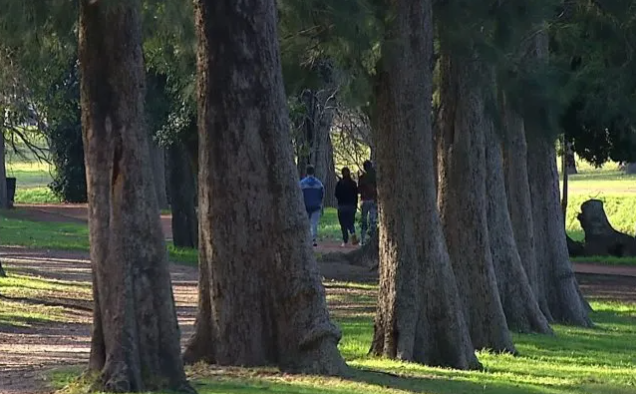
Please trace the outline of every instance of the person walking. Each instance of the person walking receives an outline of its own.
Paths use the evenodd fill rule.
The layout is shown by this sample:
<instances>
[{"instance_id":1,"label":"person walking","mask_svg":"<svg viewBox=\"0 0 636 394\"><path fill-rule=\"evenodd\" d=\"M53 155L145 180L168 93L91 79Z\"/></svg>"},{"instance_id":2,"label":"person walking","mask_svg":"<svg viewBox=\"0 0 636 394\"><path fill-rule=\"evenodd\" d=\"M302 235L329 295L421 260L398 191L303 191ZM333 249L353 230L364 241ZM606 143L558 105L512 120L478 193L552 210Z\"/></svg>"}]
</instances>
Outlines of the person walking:
<instances>
[{"instance_id":1,"label":"person walking","mask_svg":"<svg viewBox=\"0 0 636 394\"><path fill-rule=\"evenodd\" d=\"M351 177L350 169L345 166L342 170L342 177L338 182L335 189L335 194L338 204L338 219L341 227L343 243L341 247L347 247L350 238L353 245L357 245L358 241L355 228L355 219L358 203L358 188L356 183Z\"/></svg>"},{"instance_id":2,"label":"person walking","mask_svg":"<svg viewBox=\"0 0 636 394\"><path fill-rule=\"evenodd\" d=\"M361 234L361 241L363 245L366 241L366 237L371 235L376 230L377 220L377 192L376 173L372 163L367 159L363 164L364 173L360 175L358 187L362 203Z\"/></svg>"},{"instance_id":3,"label":"person walking","mask_svg":"<svg viewBox=\"0 0 636 394\"><path fill-rule=\"evenodd\" d=\"M313 166L309 165L306 168L306 177L301 180L300 185L303 194L304 202L310 225L310 231L314 248L317 247L317 239L318 227L321 215L324 196L324 187L320 180L315 177L315 170Z\"/></svg>"}]
</instances>

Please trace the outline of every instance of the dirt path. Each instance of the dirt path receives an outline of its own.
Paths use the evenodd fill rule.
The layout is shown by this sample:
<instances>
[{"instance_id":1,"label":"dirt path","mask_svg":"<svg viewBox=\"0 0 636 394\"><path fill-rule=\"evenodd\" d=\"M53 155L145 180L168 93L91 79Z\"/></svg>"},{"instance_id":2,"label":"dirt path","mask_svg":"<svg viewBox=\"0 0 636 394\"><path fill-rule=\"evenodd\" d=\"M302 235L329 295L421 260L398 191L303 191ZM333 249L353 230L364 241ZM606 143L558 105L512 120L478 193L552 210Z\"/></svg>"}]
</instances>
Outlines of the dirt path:
<instances>
[{"instance_id":1,"label":"dirt path","mask_svg":"<svg viewBox=\"0 0 636 394\"><path fill-rule=\"evenodd\" d=\"M0 248L0 258L12 276L26 276L42 281L39 285L45 285L49 281L57 281L61 285L70 286L75 289L68 294L58 295L52 298L46 294L22 301L59 308L63 317L62 322L33 322L27 327L0 326L0 393L20 393L45 392L44 371L65 366L86 363L90 348L90 331L92 302L90 298L91 274L88 254L80 252L42 251L11 247ZM173 265L171 269L178 315L184 343L192 333L197 305L197 269L192 267ZM326 281L334 280L366 282L375 280L375 275L366 269L336 264L322 264L321 269ZM16 299L6 298L4 300L14 301Z\"/></svg>"},{"instance_id":2,"label":"dirt path","mask_svg":"<svg viewBox=\"0 0 636 394\"><path fill-rule=\"evenodd\" d=\"M63 297L30 300L36 303L41 302L60 307L65 317L59 322L34 323L28 327L0 327L0 393L19 393L46 392L45 372L50 369L85 363L89 354L91 313L90 286L90 265L87 253L73 252L48 252L16 248L0 248L0 257L12 275L27 275L32 278L57 281L61 284L71 285L78 291ZM197 303L197 275L195 267L171 266L179 319L184 341L190 336L193 327ZM636 280L627 276L599 276L591 274L579 274L579 279L584 293L595 298L636 302ZM324 263L319 265L325 281L372 282L376 280L376 275L363 268L346 265Z\"/></svg>"},{"instance_id":3,"label":"dirt path","mask_svg":"<svg viewBox=\"0 0 636 394\"><path fill-rule=\"evenodd\" d=\"M87 204L51 204L35 205L17 204L15 214L18 216L27 220L51 222L74 222L87 223ZM616 275L636 277L636 267L626 266L610 266L602 264L584 263L574 263L575 272L580 273L586 273L604 275ZM316 251L322 253L338 252L343 251L338 242L329 241L320 243ZM161 214L161 220L162 228L167 240L172 240L171 214Z\"/></svg>"},{"instance_id":4,"label":"dirt path","mask_svg":"<svg viewBox=\"0 0 636 394\"><path fill-rule=\"evenodd\" d=\"M45 371L65 366L86 363L89 351L91 314L90 283L90 265L87 252L43 251L6 247L0 249L0 258L11 274L59 281L72 289L67 295L52 297L44 295L41 299L32 299L23 301L57 308L62 316L58 322L38 322L22 327L8 327L0 325L0 393L20 393L43 392ZM575 264L575 270L583 291L586 295L601 299L636 302L636 267L623 267L592 264ZM183 341L189 337L192 331L197 308L197 268L172 265L171 269ZM28 220L55 222L86 222L86 205L50 205L46 206L20 206L15 215ZM361 282L377 282L377 275L365 268L333 263L320 263L321 273L326 281ZM320 245L316 251L322 252L343 251L336 242L327 242ZM167 239L171 237L170 215L162 215L162 222ZM0 303L4 299L0 293Z\"/></svg>"},{"instance_id":5,"label":"dirt path","mask_svg":"<svg viewBox=\"0 0 636 394\"><path fill-rule=\"evenodd\" d=\"M86 204L16 204L14 214L26 220L50 222L75 223L88 223L88 213ZM162 228L167 239L171 241L172 237L171 215L161 214L161 220Z\"/></svg>"},{"instance_id":6,"label":"dirt path","mask_svg":"<svg viewBox=\"0 0 636 394\"><path fill-rule=\"evenodd\" d=\"M34 323L27 327L0 327L0 393L27 393L39 391L44 385L42 372L54 368L85 363L90 349L91 300L89 291L84 291L85 296L42 300L37 299L31 301L47 303L51 306L61 308L65 322ZM26 275L36 278L72 283L79 288L84 287L90 289L91 271L87 253L67 252L46 252L14 248L0 248L0 258L12 275ZM197 306L197 270L191 267L173 266L171 268L180 324L184 340L188 338L192 332Z\"/></svg>"}]
</instances>

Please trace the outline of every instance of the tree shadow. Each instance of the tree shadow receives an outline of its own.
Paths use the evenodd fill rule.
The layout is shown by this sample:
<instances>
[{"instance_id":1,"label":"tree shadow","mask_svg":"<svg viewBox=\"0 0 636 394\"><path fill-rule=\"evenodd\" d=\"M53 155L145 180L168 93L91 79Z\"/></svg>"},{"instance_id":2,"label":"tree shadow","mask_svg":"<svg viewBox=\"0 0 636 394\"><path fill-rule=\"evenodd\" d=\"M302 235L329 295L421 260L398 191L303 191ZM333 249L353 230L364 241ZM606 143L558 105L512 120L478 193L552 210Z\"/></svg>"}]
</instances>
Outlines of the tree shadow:
<instances>
[{"instance_id":1,"label":"tree shadow","mask_svg":"<svg viewBox=\"0 0 636 394\"><path fill-rule=\"evenodd\" d=\"M356 369L351 379L361 383L413 393L440 394L466 394L481 393L504 394L563 394L564 392L561 388L545 386L540 386L516 382L500 381L496 380L494 375L483 375L488 378L478 381L470 381L463 377L455 376L431 375L426 377L406 376L400 376L378 371Z\"/></svg>"}]
</instances>

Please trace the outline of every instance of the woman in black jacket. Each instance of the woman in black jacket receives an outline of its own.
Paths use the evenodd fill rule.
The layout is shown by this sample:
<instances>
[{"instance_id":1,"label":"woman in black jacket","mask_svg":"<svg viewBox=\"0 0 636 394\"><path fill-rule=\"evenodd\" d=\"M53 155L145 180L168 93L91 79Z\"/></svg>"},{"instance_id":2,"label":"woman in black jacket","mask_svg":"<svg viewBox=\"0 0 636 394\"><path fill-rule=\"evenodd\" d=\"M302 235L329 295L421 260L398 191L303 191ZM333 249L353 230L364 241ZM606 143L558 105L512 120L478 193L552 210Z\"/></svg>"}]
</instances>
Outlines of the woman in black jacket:
<instances>
[{"instance_id":1,"label":"woman in black jacket","mask_svg":"<svg viewBox=\"0 0 636 394\"><path fill-rule=\"evenodd\" d=\"M356 236L355 223L355 219L358 203L358 188L356 182L351 178L351 174L349 169L346 167L342 169L342 179L339 180L336 186L335 192L335 196L338 202L338 217L341 228L343 240L343 247L347 247L350 237L353 245L357 245L358 241Z\"/></svg>"}]
</instances>

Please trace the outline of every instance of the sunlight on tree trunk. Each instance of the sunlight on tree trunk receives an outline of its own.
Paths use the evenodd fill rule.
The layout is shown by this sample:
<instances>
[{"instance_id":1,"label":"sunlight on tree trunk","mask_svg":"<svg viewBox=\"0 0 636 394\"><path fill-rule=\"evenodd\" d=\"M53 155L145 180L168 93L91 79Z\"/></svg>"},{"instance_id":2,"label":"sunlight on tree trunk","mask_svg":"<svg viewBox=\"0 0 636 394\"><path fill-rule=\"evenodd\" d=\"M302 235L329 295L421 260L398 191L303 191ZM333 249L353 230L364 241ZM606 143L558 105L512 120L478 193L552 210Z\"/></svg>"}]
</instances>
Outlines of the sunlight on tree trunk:
<instances>
[{"instance_id":1,"label":"sunlight on tree trunk","mask_svg":"<svg viewBox=\"0 0 636 394\"><path fill-rule=\"evenodd\" d=\"M505 188L501 142L491 123L486 129L486 148L487 180L486 185L488 205L488 227L490 246L497 279L500 297L508 326L511 330L527 333L533 332L545 334L552 334L552 330L541 310L524 269L514 237Z\"/></svg>"},{"instance_id":2,"label":"sunlight on tree trunk","mask_svg":"<svg viewBox=\"0 0 636 394\"><path fill-rule=\"evenodd\" d=\"M436 202L433 168L433 143L430 113L432 78L429 60L433 52L432 7L430 0L412 3L402 0L396 3L396 19L386 33L382 66L378 68L377 101L377 125L374 129L378 173L380 285L371 352L377 355L431 365L467 369L479 367L463 316L463 312L444 239ZM407 182L398 180L405 174L419 174ZM405 44L396 45L394 40Z\"/></svg>"},{"instance_id":3,"label":"sunlight on tree trunk","mask_svg":"<svg viewBox=\"0 0 636 394\"><path fill-rule=\"evenodd\" d=\"M180 353L180 336L174 303L165 243L160 224L147 135L144 124L143 98L144 70L141 43L141 2L133 0L111 4L82 0L80 4L79 52L81 68L81 104L89 203L89 218L94 305L93 327L89 368L100 375L95 389L113 392L136 392L165 389L193 393L186 380Z\"/></svg>"},{"instance_id":4,"label":"sunlight on tree trunk","mask_svg":"<svg viewBox=\"0 0 636 394\"><path fill-rule=\"evenodd\" d=\"M198 0L196 17L199 51L199 137L200 281L200 308L194 335L189 342L185 357L190 363L201 359L218 364L246 366L278 365L285 372L337 375L349 372L337 348L342 333L329 319L324 289L310 242L307 215L303 206L288 128L289 124L283 84L276 24L276 5L274 0L237 2L229 0Z\"/></svg>"},{"instance_id":5,"label":"sunlight on tree trunk","mask_svg":"<svg viewBox=\"0 0 636 394\"><path fill-rule=\"evenodd\" d=\"M474 346L478 349L486 348L494 351L516 353L499 296L488 230L486 183L485 130L491 123L486 114L487 89L491 89L494 82L490 69L476 55L461 57L447 53L441 59L442 83L441 87L440 142L442 161L440 165L439 200L447 243L464 306L464 310Z\"/></svg>"}]
</instances>

